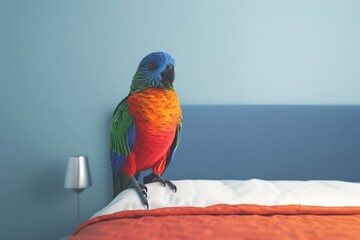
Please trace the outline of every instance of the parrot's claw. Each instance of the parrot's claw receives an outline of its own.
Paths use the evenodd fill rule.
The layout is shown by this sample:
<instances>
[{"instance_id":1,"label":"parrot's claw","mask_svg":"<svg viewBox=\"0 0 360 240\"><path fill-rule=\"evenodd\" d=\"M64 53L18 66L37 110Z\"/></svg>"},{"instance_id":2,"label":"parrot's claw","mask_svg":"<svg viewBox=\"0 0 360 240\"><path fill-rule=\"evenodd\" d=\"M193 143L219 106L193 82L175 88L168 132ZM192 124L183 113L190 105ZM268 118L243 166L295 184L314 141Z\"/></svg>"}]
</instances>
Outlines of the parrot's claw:
<instances>
[{"instance_id":1,"label":"parrot's claw","mask_svg":"<svg viewBox=\"0 0 360 240\"><path fill-rule=\"evenodd\" d=\"M163 188L164 187L167 185L175 192L177 192L177 188L175 184L174 184L169 180L163 178L159 175L156 175L155 179L154 177L152 181L153 182L159 182L163 184Z\"/></svg>"},{"instance_id":2,"label":"parrot's claw","mask_svg":"<svg viewBox=\"0 0 360 240\"><path fill-rule=\"evenodd\" d=\"M141 188L144 193L145 191L145 196L148 191L148 187L147 189L146 185L142 184L143 183L138 182L139 187ZM130 187L136 187L134 186L136 185L132 184L128 187L132 188Z\"/></svg>"},{"instance_id":3,"label":"parrot's claw","mask_svg":"<svg viewBox=\"0 0 360 240\"><path fill-rule=\"evenodd\" d=\"M148 192L148 190L146 186L146 185L143 184L139 182L138 183L140 187L143 191Z\"/></svg>"},{"instance_id":4,"label":"parrot's claw","mask_svg":"<svg viewBox=\"0 0 360 240\"><path fill-rule=\"evenodd\" d=\"M145 185L141 184L136 180L134 176L130 176L130 178L135 190L137 193L142 203L146 208L147 209L149 209L149 205L147 199L147 187Z\"/></svg>"},{"instance_id":5,"label":"parrot's claw","mask_svg":"<svg viewBox=\"0 0 360 240\"><path fill-rule=\"evenodd\" d=\"M175 192L177 192L177 188L176 185L174 185L171 181L167 180L166 181L168 186Z\"/></svg>"}]
</instances>

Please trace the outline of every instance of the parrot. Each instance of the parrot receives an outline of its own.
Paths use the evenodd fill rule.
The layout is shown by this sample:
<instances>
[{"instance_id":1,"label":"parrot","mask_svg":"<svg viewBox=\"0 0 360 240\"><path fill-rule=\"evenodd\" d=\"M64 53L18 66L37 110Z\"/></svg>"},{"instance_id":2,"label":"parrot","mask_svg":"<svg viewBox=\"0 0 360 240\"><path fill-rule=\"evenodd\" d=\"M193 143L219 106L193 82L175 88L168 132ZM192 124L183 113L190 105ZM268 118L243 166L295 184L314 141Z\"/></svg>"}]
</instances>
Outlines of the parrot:
<instances>
[{"instance_id":1,"label":"parrot","mask_svg":"<svg viewBox=\"0 0 360 240\"><path fill-rule=\"evenodd\" d=\"M158 182L176 192L177 188L171 181L163 178L162 175L172 160L180 141L181 130L182 126L182 111L177 94L173 85L175 77L175 60L166 52L159 51L151 53L144 57L140 62L132 80L129 93L117 106L114 111L111 123L110 134L110 161L112 170L113 184L113 198L130 186L133 186L138 195L143 206L149 209L149 205L147 199L147 188L145 184L153 182ZM143 183L140 183L138 178L141 172L152 168L151 174L143 178Z\"/></svg>"}]
</instances>

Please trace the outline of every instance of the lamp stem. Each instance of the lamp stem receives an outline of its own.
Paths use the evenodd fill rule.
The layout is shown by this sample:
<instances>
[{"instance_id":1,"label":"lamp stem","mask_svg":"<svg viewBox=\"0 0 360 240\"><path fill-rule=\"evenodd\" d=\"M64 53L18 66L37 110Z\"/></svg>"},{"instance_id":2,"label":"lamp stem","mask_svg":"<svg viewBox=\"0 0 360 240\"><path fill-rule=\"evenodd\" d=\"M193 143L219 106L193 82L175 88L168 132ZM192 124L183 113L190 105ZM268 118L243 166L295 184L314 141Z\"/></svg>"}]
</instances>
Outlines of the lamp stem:
<instances>
[{"instance_id":1,"label":"lamp stem","mask_svg":"<svg viewBox=\"0 0 360 240\"><path fill-rule=\"evenodd\" d=\"M80 224L80 201L79 197L80 193L77 193L77 226L81 225Z\"/></svg>"}]
</instances>

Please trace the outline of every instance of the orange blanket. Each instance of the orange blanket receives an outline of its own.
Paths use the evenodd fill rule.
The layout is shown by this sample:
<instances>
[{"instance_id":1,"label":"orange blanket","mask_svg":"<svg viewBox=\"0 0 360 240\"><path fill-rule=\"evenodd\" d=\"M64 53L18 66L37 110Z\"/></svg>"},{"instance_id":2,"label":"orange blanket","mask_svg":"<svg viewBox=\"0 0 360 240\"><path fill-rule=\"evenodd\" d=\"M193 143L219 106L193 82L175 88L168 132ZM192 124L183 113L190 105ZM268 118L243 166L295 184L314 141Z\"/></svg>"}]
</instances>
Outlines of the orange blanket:
<instances>
[{"instance_id":1,"label":"orange blanket","mask_svg":"<svg viewBox=\"0 0 360 240\"><path fill-rule=\"evenodd\" d=\"M132 210L119 212L94 218L86 222L75 231L70 239L162 239L247 239L274 239L278 240L307 239L311 240L324 239L360 239L360 207L325 207L290 205L281 206L239 205L229 205L221 204L203 208L195 207L179 207L148 210Z\"/></svg>"}]
</instances>

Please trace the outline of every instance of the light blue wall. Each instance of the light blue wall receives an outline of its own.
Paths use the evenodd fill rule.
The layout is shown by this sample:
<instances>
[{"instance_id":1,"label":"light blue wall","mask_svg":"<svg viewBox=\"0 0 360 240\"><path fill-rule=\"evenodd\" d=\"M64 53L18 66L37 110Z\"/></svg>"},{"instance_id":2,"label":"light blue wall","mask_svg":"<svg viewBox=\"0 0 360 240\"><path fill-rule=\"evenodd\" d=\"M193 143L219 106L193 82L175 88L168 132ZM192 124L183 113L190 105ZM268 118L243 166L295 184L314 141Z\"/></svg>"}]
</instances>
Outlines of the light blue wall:
<instances>
[{"instance_id":1,"label":"light blue wall","mask_svg":"<svg viewBox=\"0 0 360 240\"><path fill-rule=\"evenodd\" d=\"M36 0L0 0L0 142L1 226L0 239L55 239L70 232L75 224L75 194L62 188L66 163L68 155L83 153L90 157L94 186L82 193L83 201L82 221L109 201L111 194L105 186L111 183L107 149L108 131L112 111L116 105L128 92L131 79L139 60L150 51L165 50L172 54L177 62L176 86L183 104L360 104L360 46L360 1L319 1L237 1L184 1L154 0L150 1Z\"/></svg>"},{"instance_id":2,"label":"light blue wall","mask_svg":"<svg viewBox=\"0 0 360 240\"><path fill-rule=\"evenodd\" d=\"M95 88L105 91L111 100L122 97L128 92L129 82L140 59L147 53L157 50L165 50L171 53L177 61L177 85L183 103L196 104L360 104L360 94L356 94L360 84L360 1L350 0L259 1L228 1L170 1L166 0L140 1L51 1L47 0L19 1L2 1L1 12L1 38L3 51L2 64L7 70L3 73L5 78L23 79L26 84L34 84L34 80L41 82L47 79L46 85L41 84L42 88L50 87L54 92L59 86L67 91L71 87ZM70 87L60 83L65 79L76 81ZM88 82L86 87L81 80Z\"/></svg>"}]
</instances>

